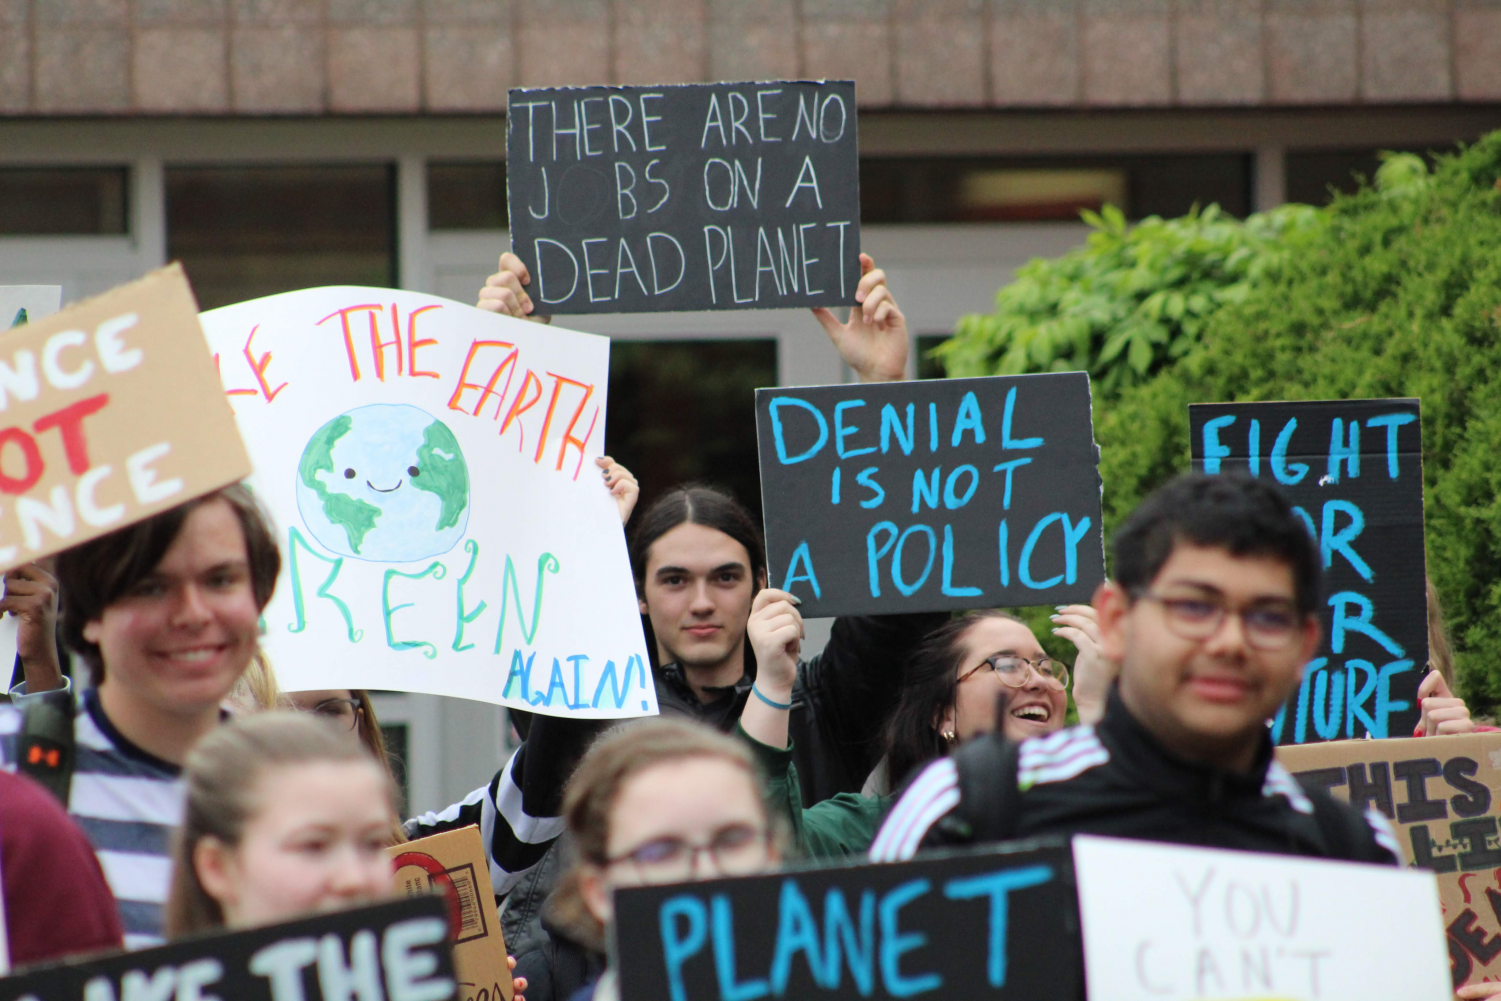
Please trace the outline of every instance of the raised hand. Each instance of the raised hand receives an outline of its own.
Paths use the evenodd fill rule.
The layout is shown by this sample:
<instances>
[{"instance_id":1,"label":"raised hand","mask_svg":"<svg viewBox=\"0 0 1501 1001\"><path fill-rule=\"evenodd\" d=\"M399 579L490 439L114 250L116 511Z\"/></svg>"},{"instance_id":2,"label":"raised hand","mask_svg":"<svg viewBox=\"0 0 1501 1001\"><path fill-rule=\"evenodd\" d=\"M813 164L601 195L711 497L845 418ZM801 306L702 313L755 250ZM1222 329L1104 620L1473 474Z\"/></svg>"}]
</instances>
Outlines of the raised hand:
<instances>
[{"instance_id":1,"label":"raised hand","mask_svg":"<svg viewBox=\"0 0 1501 1001\"><path fill-rule=\"evenodd\" d=\"M521 319L526 319L549 324L551 317L535 315L536 305L524 289L531 281L529 272L525 265L515 254L508 251L500 256L497 272L489 276L479 294L476 307Z\"/></svg>"},{"instance_id":2,"label":"raised hand","mask_svg":"<svg viewBox=\"0 0 1501 1001\"><path fill-rule=\"evenodd\" d=\"M820 307L812 310L843 359L858 375L861 382L899 381L905 378L907 357L909 352L909 337L905 318L886 283L886 277L870 256L862 253L860 259L862 274L855 296L858 305L851 308L847 321L841 323L830 310Z\"/></svg>"},{"instance_id":3,"label":"raised hand","mask_svg":"<svg viewBox=\"0 0 1501 1001\"><path fill-rule=\"evenodd\" d=\"M747 639L755 653L757 670L754 687L742 713L741 723L747 734L759 741L772 747L783 748L787 746L787 726L804 630L803 620L796 606L800 603L798 598L782 590L767 588L756 594L747 626Z\"/></svg>"},{"instance_id":4,"label":"raised hand","mask_svg":"<svg viewBox=\"0 0 1501 1001\"><path fill-rule=\"evenodd\" d=\"M604 482L615 500L620 514L622 524L627 523L639 496L639 485L634 475L625 467L609 456L600 456L594 462L602 471Z\"/></svg>"},{"instance_id":5,"label":"raised hand","mask_svg":"<svg viewBox=\"0 0 1501 1001\"><path fill-rule=\"evenodd\" d=\"M4 574L4 597L0 601L0 612L9 612L19 619L17 651L21 659L29 694L61 688L63 681L56 641L56 627L58 604L58 581L48 570L39 563L29 563ZM10 665L0 665L8 670Z\"/></svg>"},{"instance_id":6,"label":"raised hand","mask_svg":"<svg viewBox=\"0 0 1501 1001\"><path fill-rule=\"evenodd\" d=\"M1464 700L1453 695L1439 671L1431 670L1420 684L1417 695L1421 712L1418 726L1423 736L1468 733L1474 731L1476 727Z\"/></svg>"},{"instance_id":7,"label":"raised hand","mask_svg":"<svg viewBox=\"0 0 1501 1001\"><path fill-rule=\"evenodd\" d=\"M1091 605L1060 606L1051 619L1055 626L1053 633L1073 642L1078 652L1071 675L1074 700L1081 723L1094 724L1103 716L1108 693L1118 671L1118 666L1105 658L1101 652L1097 612Z\"/></svg>"}]
</instances>

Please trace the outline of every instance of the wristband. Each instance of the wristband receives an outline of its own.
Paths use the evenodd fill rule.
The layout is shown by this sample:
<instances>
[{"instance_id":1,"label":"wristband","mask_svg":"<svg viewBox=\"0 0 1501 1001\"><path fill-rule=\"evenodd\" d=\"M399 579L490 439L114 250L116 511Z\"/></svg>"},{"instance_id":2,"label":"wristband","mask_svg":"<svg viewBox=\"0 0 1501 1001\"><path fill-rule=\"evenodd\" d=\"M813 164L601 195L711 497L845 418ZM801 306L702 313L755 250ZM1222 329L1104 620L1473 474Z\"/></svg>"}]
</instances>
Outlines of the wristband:
<instances>
[{"instance_id":1,"label":"wristband","mask_svg":"<svg viewBox=\"0 0 1501 1001\"><path fill-rule=\"evenodd\" d=\"M783 703L775 701L760 692L758 688L753 684L751 691L763 702L772 708L785 711L790 710L792 706L792 702Z\"/></svg>"}]
</instances>

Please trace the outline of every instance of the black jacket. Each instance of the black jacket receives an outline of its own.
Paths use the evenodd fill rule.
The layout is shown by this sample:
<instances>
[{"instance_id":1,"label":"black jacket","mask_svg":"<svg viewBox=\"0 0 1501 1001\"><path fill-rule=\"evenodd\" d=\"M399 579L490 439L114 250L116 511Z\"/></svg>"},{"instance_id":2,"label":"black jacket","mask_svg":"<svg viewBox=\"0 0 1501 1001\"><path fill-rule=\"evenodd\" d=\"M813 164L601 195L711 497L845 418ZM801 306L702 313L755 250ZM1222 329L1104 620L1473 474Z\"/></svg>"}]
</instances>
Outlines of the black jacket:
<instances>
[{"instance_id":1,"label":"black jacket","mask_svg":"<svg viewBox=\"0 0 1501 1001\"><path fill-rule=\"evenodd\" d=\"M1295 778L1274 760L1271 738L1267 734L1250 774L1233 773L1187 762L1170 754L1126 709L1117 692L1112 692L1104 718L1096 727L1076 727L1016 745L993 736L970 742L952 757L936 761L914 779L886 819L871 849L872 860L887 861L908 858L921 848L1051 835L1093 834L1221 848L1388 864L1400 859L1400 848L1385 816L1369 811L1364 814Z\"/></svg>"},{"instance_id":2,"label":"black jacket","mask_svg":"<svg viewBox=\"0 0 1501 1001\"><path fill-rule=\"evenodd\" d=\"M946 612L872 617L842 617L836 620L823 653L799 664L788 729L805 808L841 792L859 792L879 758L879 734L899 695L906 663L916 644L948 618ZM672 663L654 669L660 713L685 716L708 723L723 732L730 732L741 715L755 676L754 658L747 655L745 676L735 685L716 690L719 697L704 704L692 690L680 665Z\"/></svg>"}]
</instances>

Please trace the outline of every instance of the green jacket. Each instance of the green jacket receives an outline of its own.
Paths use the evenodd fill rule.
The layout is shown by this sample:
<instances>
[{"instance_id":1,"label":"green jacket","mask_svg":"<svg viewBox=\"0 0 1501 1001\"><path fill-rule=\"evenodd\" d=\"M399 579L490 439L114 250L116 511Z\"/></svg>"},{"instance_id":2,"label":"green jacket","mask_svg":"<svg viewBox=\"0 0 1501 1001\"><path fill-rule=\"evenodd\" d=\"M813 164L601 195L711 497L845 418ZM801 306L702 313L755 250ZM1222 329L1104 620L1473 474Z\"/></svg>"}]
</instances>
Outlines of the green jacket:
<instances>
[{"instance_id":1,"label":"green jacket","mask_svg":"<svg viewBox=\"0 0 1501 1001\"><path fill-rule=\"evenodd\" d=\"M761 769L769 807L773 817L781 817L789 824L795 845L805 857L817 860L864 859L877 832L881 820L894 798L890 796L871 797L849 792L841 793L802 809L799 783L791 746L785 749L774 748L752 738L737 721L734 732L752 751Z\"/></svg>"}]
</instances>

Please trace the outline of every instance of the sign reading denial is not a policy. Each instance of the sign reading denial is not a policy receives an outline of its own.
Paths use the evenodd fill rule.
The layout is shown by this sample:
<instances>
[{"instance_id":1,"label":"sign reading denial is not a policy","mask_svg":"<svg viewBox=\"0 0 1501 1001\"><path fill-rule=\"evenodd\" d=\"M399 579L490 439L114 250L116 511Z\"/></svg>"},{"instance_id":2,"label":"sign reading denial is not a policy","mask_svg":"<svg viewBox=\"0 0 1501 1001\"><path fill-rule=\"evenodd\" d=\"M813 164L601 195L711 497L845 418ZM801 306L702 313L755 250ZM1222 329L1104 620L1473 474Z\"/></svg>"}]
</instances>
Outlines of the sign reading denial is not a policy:
<instances>
[{"instance_id":1,"label":"sign reading denial is not a policy","mask_svg":"<svg viewBox=\"0 0 1501 1001\"><path fill-rule=\"evenodd\" d=\"M854 83L846 81L787 81L659 86L512 89L507 120L507 178L512 247L531 272L531 294L545 314L829 306L852 303L860 272L858 148Z\"/></svg>"},{"instance_id":2,"label":"sign reading denial is not a policy","mask_svg":"<svg viewBox=\"0 0 1501 1001\"><path fill-rule=\"evenodd\" d=\"M1086 373L1050 374L756 390L758 439L770 585L797 594L805 617L1087 602L1104 575L1100 487Z\"/></svg>"},{"instance_id":3,"label":"sign reading denial is not a policy","mask_svg":"<svg viewBox=\"0 0 1501 1001\"><path fill-rule=\"evenodd\" d=\"M1280 743L1302 743L1366 736L1381 738L1410 735L1418 717L1416 692L1427 663L1427 630L1420 405L1417 399L1201 404L1189 407L1194 468L1213 474L1234 472L1267 479L1284 492L1318 546L1325 575L1322 645L1305 668L1301 686L1273 721L1273 736Z\"/></svg>"},{"instance_id":4,"label":"sign reading denial is not a policy","mask_svg":"<svg viewBox=\"0 0 1501 1001\"><path fill-rule=\"evenodd\" d=\"M558 715L617 717L654 714L656 702L620 518L593 459L603 454L609 343L605 338L513 319L429 295L389 289L334 287L287 293L206 312L201 318L255 470L252 483L282 532L283 568L261 638L284 689L373 688L457 696Z\"/></svg>"},{"instance_id":5,"label":"sign reading denial is not a policy","mask_svg":"<svg viewBox=\"0 0 1501 1001\"><path fill-rule=\"evenodd\" d=\"M6 332L0 344L0 568L8 569L79 544L248 476L251 466L202 341L194 297L179 266L174 265L46 318Z\"/></svg>"}]
</instances>

